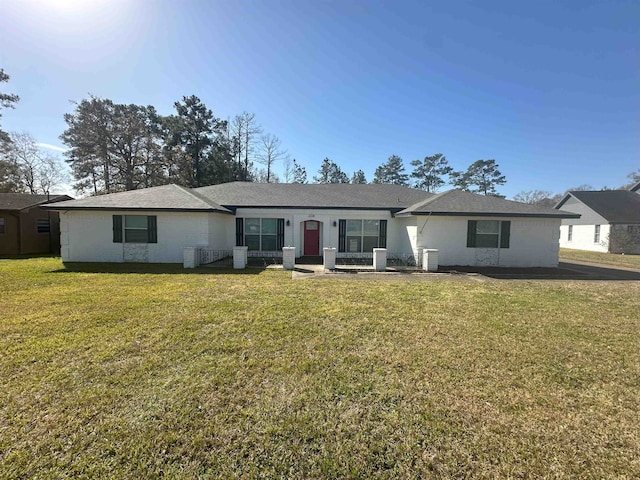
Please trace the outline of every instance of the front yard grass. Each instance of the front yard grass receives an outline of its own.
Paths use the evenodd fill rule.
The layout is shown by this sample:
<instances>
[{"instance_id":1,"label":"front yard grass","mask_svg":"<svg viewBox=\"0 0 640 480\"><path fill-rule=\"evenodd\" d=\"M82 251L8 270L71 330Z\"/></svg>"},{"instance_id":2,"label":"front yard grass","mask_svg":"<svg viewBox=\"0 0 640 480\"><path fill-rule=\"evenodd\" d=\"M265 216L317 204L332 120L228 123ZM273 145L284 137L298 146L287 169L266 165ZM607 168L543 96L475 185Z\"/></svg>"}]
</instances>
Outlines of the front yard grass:
<instances>
[{"instance_id":1,"label":"front yard grass","mask_svg":"<svg viewBox=\"0 0 640 480\"><path fill-rule=\"evenodd\" d=\"M179 268L109 266L106 273L92 273L103 267L87 266L79 271L66 271L55 257L0 261L0 478L379 478L523 478L640 478L640 375L639 340L640 282L470 282L292 281L288 272L268 270L244 274L211 270L183 274Z\"/></svg>"},{"instance_id":2,"label":"front yard grass","mask_svg":"<svg viewBox=\"0 0 640 480\"><path fill-rule=\"evenodd\" d=\"M595 252L582 250L566 249L560 249L560 261L567 261L571 262L572 260L579 261L588 262L606 265L619 266L640 269L640 255L625 255L601 252Z\"/></svg>"}]
</instances>

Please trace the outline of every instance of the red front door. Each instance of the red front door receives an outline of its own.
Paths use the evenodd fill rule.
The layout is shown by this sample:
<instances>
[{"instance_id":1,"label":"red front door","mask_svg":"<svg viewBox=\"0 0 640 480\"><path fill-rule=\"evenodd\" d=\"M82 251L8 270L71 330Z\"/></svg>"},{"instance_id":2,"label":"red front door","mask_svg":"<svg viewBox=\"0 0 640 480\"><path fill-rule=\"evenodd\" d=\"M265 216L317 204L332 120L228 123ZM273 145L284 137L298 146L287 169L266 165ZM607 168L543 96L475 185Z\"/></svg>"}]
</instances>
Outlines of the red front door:
<instances>
[{"instance_id":1,"label":"red front door","mask_svg":"<svg viewBox=\"0 0 640 480\"><path fill-rule=\"evenodd\" d=\"M320 231L319 226L319 222L311 220L304 222L304 255L317 256L319 255L319 235Z\"/></svg>"}]
</instances>

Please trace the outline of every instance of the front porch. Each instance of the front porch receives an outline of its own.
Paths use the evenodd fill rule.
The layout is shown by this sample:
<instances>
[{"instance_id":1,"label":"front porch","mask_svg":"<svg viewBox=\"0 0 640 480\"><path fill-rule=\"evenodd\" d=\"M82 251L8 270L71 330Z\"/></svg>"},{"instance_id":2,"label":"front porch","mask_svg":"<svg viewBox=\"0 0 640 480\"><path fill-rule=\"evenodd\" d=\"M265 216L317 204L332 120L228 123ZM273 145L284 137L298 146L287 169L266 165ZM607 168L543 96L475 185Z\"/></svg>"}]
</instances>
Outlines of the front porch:
<instances>
[{"instance_id":1,"label":"front porch","mask_svg":"<svg viewBox=\"0 0 640 480\"><path fill-rule=\"evenodd\" d=\"M313 255L305 255L295 258L295 247L285 247L280 251L268 251L250 250L245 246L235 247L231 250L217 250L202 246L203 247L184 247L184 268L193 268L200 266L244 268L249 267L268 267L274 265L280 265L284 268L290 270L294 269L296 265L307 265L320 266L326 270L333 270L340 269L366 271L384 271L395 268L432 271L436 271L438 267L438 250L419 249L419 253L389 252L383 248L376 248L371 252L355 253L337 252L335 248L329 247L323 248L323 256Z\"/></svg>"}]
</instances>

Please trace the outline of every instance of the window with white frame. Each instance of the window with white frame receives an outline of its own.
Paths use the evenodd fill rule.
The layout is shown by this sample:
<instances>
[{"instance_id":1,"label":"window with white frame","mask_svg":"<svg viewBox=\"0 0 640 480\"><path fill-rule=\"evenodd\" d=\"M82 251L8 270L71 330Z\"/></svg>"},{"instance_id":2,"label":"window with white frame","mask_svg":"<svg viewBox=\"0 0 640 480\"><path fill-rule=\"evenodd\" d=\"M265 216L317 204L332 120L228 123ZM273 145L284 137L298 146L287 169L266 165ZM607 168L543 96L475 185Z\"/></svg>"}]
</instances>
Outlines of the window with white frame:
<instances>
[{"instance_id":1,"label":"window with white frame","mask_svg":"<svg viewBox=\"0 0 640 480\"><path fill-rule=\"evenodd\" d=\"M277 218L245 218L245 244L249 250L272 251L277 249Z\"/></svg>"},{"instance_id":2,"label":"window with white frame","mask_svg":"<svg viewBox=\"0 0 640 480\"><path fill-rule=\"evenodd\" d=\"M510 238L510 221L488 220L469 220L467 234L467 247L472 248L509 248Z\"/></svg>"},{"instance_id":3,"label":"window with white frame","mask_svg":"<svg viewBox=\"0 0 640 480\"><path fill-rule=\"evenodd\" d=\"M247 246L249 251L274 251L282 249L284 245L284 239L285 223L284 218L242 218L238 217L236 220L236 246Z\"/></svg>"},{"instance_id":4,"label":"window with white frame","mask_svg":"<svg viewBox=\"0 0 640 480\"><path fill-rule=\"evenodd\" d=\"M595 225L594 236L594 243L600 243L600 225Z\"/></svg>"},{"instance_id":5,"label":"window with white frame","mask_svg":"<svg viewBox=\"0 0 640 480\"><path fill-rule=\"evenodd\" d=\"M568 228L568 236L567 240L570 242L572 241L573 233L573 225L569 225Z\"/></svg>"},{"instance_id":6,"label":"window with white frame","mask_svg":"<svg viewBox=\"0 0 640 480\"><path fill-rule=\"evenodd\" d=\"M113 225L113 243L157 243L157 217L144 215L112 215Z\"/></svg>"},{"instance_id":7,"label":"window with white frame","mask_svg":"<svg viewBox=\"0 0 640 480\"><path fill-rule=\"evenodd\" d=\"M350 220L344 219L339 221L339 252L355 253L372 252L374 248L386 248L386 220L364 220L366 219Z\"/></svg>"}]
</instances>

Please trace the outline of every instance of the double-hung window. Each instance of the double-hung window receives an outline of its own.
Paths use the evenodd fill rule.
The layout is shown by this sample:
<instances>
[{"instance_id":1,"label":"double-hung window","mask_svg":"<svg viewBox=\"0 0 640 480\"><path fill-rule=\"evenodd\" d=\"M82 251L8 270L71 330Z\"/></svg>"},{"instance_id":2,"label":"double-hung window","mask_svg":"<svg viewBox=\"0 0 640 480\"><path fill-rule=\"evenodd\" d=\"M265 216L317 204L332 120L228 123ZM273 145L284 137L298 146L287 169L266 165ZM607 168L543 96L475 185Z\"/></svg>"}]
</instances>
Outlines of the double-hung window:
<instances>
[{"instance_id":1,"label":"double-hung window","mask_svg":"<svg viewBox=\"0 0 640 480\"><path fill-rule=\"evenodd\" d=\"M273 251L280 250L284 245L284 219L280 218L236 218L236 243L240 246L247 246L249 251Z\"/></svg>"},{"instance_id":2,"label":"double-hung window","mask_svg":"<svg viewBox=\"0 0 640 480\"><path fill-rule=\"evenodd\" d=\"M510 238L510 221L488 220L469 220L467 232L467 247L472 248L509 248Z\"/></svg>"},{"instance_id":3,"label":"double-hung window","mask_svg":"<svg viewBox=\"0 0 640 480\"><path fill-rule=\"evenodd\" d=\"M387 220L349 220L339 220L339 251L351 253L372 252L374 248L386 248L386 240Z\"/></svg>"},{"instance_id":4,"label":"double-hung window","mask_svg":"<svg viewBox=\"0 0 640 480\"><path fill-rule=\"evenodd\" d=\"M113 215L113 243L145 243L157 243L157 216L135 215Z\"/></svg>"},{"instance_id":5,"label":"double-hung window","mask_svg":"<svg viewBox=\"0 0 640 480\"><path fill-rule=\"evenodd\" d=\"M595 225L594 236L594 243L600 243L600 225Z\"/></svg>"},{"instance_id":6,"label":"double-hung window","mask_svg":"<svg viewBox=\"0 0 640 480\"><path fill-rule=\"evenodd\" d=\"M567 240L570 242L572 241L573 233L573 225L568 225L568 236Z\"/></svg>"},{"instance_id":7,"label":"double-hung window","mask_svg":"<svg viewBox=\"0 0 640 480\"><path fill-rule=\"evenodd\" d=\"M5 218L0 217L0 234L4 234L5 232Z\"/></svg>"}]
</instances>

